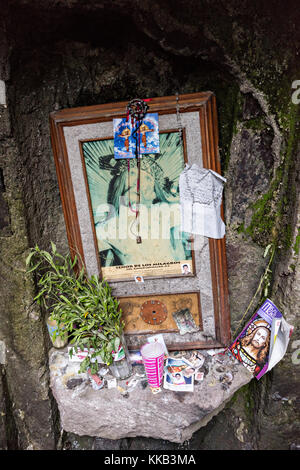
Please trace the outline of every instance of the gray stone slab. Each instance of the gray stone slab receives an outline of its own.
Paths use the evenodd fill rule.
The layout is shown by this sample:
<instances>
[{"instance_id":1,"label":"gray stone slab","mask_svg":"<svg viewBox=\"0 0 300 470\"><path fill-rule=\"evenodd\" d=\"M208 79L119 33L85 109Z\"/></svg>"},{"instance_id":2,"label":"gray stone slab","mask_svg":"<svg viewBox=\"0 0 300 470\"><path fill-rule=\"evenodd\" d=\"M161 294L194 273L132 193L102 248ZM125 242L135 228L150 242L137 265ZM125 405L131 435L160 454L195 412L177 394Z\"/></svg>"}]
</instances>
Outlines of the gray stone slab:
<instances>
[{"instance_id":1,"label":"gray stone slab","mask_svg":"<svg viewBox=\"0 0 300 470\"><path fill-rule=\"evenodd\" d=\"M202 370L205 374L203 382L195 383L194 392L176 392L164 389L159 393L154 395L148 387L143 388L142 381L125 397L117 388L96 390L93 389L86 373L78 374L79 364L69 361L66 349L62 350L51 349L49 357L51 388L59 408L62 426L65 431L81 435L93 436L109 439L117 439L140 436L167 440L173 442L181 443L191 438L194 432L208 423L212 417L219 413L228 401L239 388L250 382L253 376L236 360L225 355L219 355L211 356L206 352L201 351L206 357ZM72 387L67 385L70 380L78 379L78 386ZM118 385L126 389L126 381L118 381Z\"/></svg>"}]
</instances>

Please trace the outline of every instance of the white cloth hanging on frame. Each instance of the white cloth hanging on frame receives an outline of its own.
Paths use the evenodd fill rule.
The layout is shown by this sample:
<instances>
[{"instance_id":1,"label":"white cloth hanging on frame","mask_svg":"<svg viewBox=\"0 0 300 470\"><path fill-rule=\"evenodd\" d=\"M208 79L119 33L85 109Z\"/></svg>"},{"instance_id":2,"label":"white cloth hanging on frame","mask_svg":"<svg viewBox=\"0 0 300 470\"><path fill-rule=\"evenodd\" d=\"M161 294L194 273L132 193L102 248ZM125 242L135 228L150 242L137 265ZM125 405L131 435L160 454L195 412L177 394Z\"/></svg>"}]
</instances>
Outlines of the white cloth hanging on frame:
<instances>
[{"instance_id":1,"label":"white cloth hanging on frame","mask_svg":"<svg viewBox=\"0 0 300 470\"><path fill-rule=\"evenodd\" d=\"M185 168L180 175L179 182L180 203L181 213L181 230L185 232L202 235L207 237L219 239L224 237L225 233L225 225L220 214L220 209L224 184L227 179L210 169L201 168L196 164L191 165L186 164Z\"/></svg>"}]
</instances>

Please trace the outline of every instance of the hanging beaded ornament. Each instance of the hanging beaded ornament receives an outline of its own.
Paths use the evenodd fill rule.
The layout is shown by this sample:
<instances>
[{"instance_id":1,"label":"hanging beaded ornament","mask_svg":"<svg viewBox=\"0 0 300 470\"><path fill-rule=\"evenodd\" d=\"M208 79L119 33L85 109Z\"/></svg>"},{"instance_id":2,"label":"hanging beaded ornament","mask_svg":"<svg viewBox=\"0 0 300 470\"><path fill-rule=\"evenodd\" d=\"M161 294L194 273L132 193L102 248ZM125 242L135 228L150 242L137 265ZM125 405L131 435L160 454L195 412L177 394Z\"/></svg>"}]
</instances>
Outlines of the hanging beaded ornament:
<instances>
[{"instance_id":1,"label":"hanging beaded ornament","mask_svg":"<svg viewBox=\"0 0 300 470\"><path fill-rule=\"evenodd\" d=\"M136 238L137 244L142 242L141 236L139 234L140 229L139 224L139 217L140 195L140 129L144 118L148 110L148 105L144 100L138 99L133 99L128 103L127 108L127 120L131 117L131 122L133 130L132 136L136 143L135 154L137 161L138 176L137 177L137 199L136 210L132 209L130 201L130 179L130 159L128 159L128 188L129 206L131 210L135 212L136 215L137 231L138 232Z\"/></svg>"},{"instance_id":2,"label":"hanging beaded ornament","mask_svg":"<svg viewBox=\"0 0 300 470\"><path fill-rule=\"evenodd\" d=\"M136 121L141 121L145 116L148 110L148 104L144 101L146 100L137 99L133 99L128 103L127 108L127 116L129 117L130 114L131 118L132 119Z\"/></svg>"}]
</instances>

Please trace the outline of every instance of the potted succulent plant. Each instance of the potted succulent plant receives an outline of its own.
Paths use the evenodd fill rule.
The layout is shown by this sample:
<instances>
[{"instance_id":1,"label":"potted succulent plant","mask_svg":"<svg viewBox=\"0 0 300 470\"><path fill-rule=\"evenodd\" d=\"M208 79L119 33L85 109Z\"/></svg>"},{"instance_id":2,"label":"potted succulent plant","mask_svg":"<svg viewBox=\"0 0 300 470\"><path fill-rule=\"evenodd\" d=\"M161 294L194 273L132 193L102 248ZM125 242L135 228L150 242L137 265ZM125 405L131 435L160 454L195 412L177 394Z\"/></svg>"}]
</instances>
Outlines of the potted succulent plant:
<instances>
[{"instance_id":1,"label":"potted succulent plant","mask_svg":"<svg viewBox=\"0 0 300 470\"><path fill-rule=\"evenodd\" d=\"M112 296L111 289L107 282L99 280L97 276L88 277L84 267L76 272L75 268L79 259L75 256L73 261L68 253L64 256L57 252L55 244L51 241L51 252L45 251L36 246L32 248L26 260L27 272L37 271L37 278L38 293L34 299L38 303L51 311L50 320L55 321L58 327L54 335L54 341L57 336L64 338L67 332L71 338L70 344L81 350L87 347L88 355L80 365L80 372L87 370L94 375L98 370L98 364L96 357L100 356L103 362L110 366L113 374L120 378L128 377L132 372L123 332L124 324L118 300ZM73 348L70 348L70 355L72 356Z\"/></svg>"}]
</instances>

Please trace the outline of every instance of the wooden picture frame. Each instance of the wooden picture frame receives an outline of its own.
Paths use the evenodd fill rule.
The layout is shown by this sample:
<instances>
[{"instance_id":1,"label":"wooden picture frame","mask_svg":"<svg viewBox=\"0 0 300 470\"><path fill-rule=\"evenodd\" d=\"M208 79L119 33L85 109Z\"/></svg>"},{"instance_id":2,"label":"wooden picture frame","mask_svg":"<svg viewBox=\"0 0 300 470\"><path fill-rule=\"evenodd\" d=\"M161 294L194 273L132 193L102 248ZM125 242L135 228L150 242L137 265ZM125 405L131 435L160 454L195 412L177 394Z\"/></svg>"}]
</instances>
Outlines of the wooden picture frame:
<instances>
[{"instance_id":1,"label":"wooden picture frame","mask_svg":"<svg viewBox=\"0 0 300 470\"><path fill-rule=\"evenodd\" d=\"M144 283L139 284L132 278L115 279L109 280L113 293L120 301L121 307L128 298L142 299L166 296L166 303L170 301L167 296L173 296L170 305L184 305L184 296L198 294L199 299L197 312L193 312L194 318L198 320L199 332L182 335L170 323L166 328L154 326L152 332L138 330L125 333L130 349L137 349L147 340L147 335L159 332L163 334L169 350L203 348L220 348L230 343L230 319L228 295L225 239L207 239L203 237L202 259L195 251L192 258L193 274L185 277L179 274L159 276L146 276ZM125 118L127 102L115 103L56 111L50 114L51 139L71 256L78 254L85 266L89 275L95 274L101 277L102 273L88 182L82 149L85 142L112 138L113 118ZM157 98L153 98L149 103L149 112L158 113L161 132L174 132L183 129L185 162L198 163L205 168L221 173L218 151L218 127L215 95L210 92L198 93ZM222 205L220 216L224 217Z\"/></svg>"}]
</instances>

